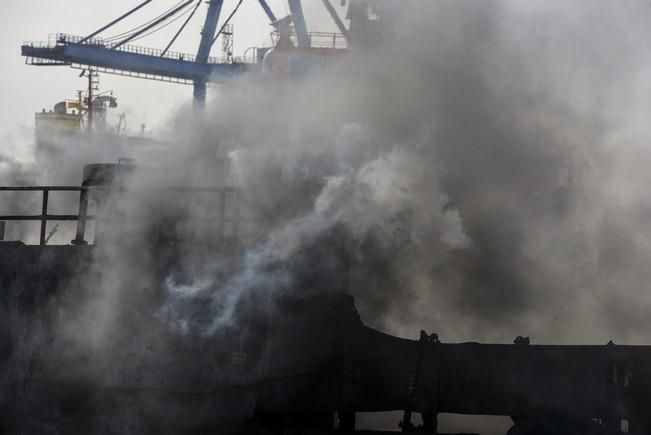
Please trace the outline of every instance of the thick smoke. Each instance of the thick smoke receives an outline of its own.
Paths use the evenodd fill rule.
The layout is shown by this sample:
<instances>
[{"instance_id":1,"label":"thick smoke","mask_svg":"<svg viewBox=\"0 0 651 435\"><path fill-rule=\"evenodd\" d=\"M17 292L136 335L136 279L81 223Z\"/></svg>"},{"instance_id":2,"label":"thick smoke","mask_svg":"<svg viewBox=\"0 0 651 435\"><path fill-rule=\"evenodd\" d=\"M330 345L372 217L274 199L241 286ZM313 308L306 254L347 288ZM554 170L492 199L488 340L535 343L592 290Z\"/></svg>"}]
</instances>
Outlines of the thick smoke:
<instances>
[{"instance_id":1,"label":"thick smoke","mask_svg":"<svg viewBox=\"0 0 651 435\"><path fill-rule=\"evenodd\" d=\"M271 265L291 259L335 228L345 231L350 257L350 285L365 322L408 337L421 328L437 332L445 340L509 341L517 334L531 335L536 342L644 341L644 262L648 255L644 234L645 127L638 114L646 107L638 94L646 67L639 42L645 33L639 18L649 11L641 3L573 5L510 2L473 3L440 1L433 4L411 3L397 7L386 1L381 44L368 51L355 51L338 62L299 78L246 76L217 86L205 114L198 116L185 107L170 125L173 152L147 153L98 145L55 162L38 161L40 174L57 174L53 183L76 183L83 161L114 161L117 156L133 157L147 166L165 168L164 174L134 185L234 185L243 190L248 242L240 275L226 277L219 257L210 268L189 251L184 264L196 271L192 279L171 275L168 280L169 299L162 311L182 324L189 322L175 310L175 304L198 294L211 300L215 310L203 326L211 332L222 322L230 323L239 299L264 287L272 293L276 278L288 288L292 275L276 277ZM193 204L184 213L197 216L212 206ZM162 199L154 207L170 208ZM116 265L123 256L117 246ZM128 281L130 273L115 273Z\"/></svg>"},{"instance_id":2,"label":"thick smoke","mask_svg":"<svg viewBox=\"0 0 651 435\"><path fill-rule=\"evenodd\" d=\"M514 2L468 3L446 1L395 8L379 46L370 52L352 54L338 65L297 81L245 78L220 87L204 120L203 137L215 144L230 163L229 180L243 189L258 238L249 248L271 261L284 260L337 224L345 228L352 242L351 289L367 322L409 336L419 327L438 331L444 339L509 341L517 334L531 335L538 342L600 342L646 338L625 313L643 312L644 259L649 257L640 238L645 201L639 193L645 170L628 166L643 159L643 125L621 114L621 100L634 99L645 66L638 56L642 28L629 26L638 14L649 13L641 6L534 4L525 7ZM247 269L247 282L258 275Z\"/></svg>"},{"instance_id":3,"label":"thick smoke","mask_svg":"<svg viewBox=\"0 0 651 435\"><path fill-rule=\"evenodd\" d=\"M290 292L309 292L312 287L337 289L338 281L308 284L305 275L314 264L303 257L324 247L346 250L349 288L366 323L395 334L414 338L419 328L438 333L443 341L467 340L509 342L517 335L530 335L535 343L649 342L646 288L651 241L647 235L648 128L646 124L648 51L646 23L651 12L645 2L606 2L576 3L508 0L488 2L438 1L386 3L381 43L367 51L355 51L307 76L294 78L249 75L218 85L204 115L191 115L186 108L172 121L175 153L142 154L148 166L166 168L163 175L138 175L131 181L150 211L124 204L114 206L125 233L107 235L97 255L111 266L90 273L87 308L65 327L72 338L107 353L106 332L129 317L122 311L157 302L156 319L187 336L209 336L243 320L237 317L243 303L269 302ZM206 198L202 204L177 202L162 193L152 195L138 189L183 184L198 186L225 184L242 189L245 243L236 265L200 247L185 247L175 258L159 258L143 249L149 224L169 212L199 218L216 205ZM158 274L164 264L174 271L166 275L164 298L145 293L143 270ZM193 237L212 231L209 225L181 229ZM137 326L130 326L107 340L124 340ZM142 331L142 342L155 341L156 331ZM332 249L315 256L322 267Z\"/></svg>"}]
</instances>

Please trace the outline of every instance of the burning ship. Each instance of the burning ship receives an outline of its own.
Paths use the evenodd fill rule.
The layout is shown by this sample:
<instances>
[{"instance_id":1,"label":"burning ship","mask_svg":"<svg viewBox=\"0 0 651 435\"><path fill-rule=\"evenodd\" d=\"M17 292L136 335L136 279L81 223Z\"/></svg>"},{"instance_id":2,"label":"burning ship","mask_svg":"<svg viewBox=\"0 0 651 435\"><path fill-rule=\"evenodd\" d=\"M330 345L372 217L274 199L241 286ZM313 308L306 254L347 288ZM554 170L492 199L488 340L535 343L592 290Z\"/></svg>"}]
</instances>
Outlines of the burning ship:
<instances>
[{"instance_id":1,"label":"burning ship","mask_svg":"<svg viewBox=\"0 0 651 435\"><path fill-rule=\"evenodd\" d=\"M375 433L357 430L357 415L368 412L401 411L401 433L437 433L440 413L510 416L514 422L509 435L560 434L649 434L651 429L647 408L651 393L651 346L534 345L525 337L517 337L513 344L448 343L423 331L416 340L398 338L364 325L350 292L351 262L348 230L335 227L280 261L270 261L264 254L252 256L247 248L253 243L256 222L247 214L246 191L226 185L183 185L184 178L162 177L159 169L124 160L117 163L87 164L78 185L2 186L0 191L38 193L41 213L0 216L3 226L25 221L39 223L38 244L2 240L0 244L0 277L2 284L0 344L0 432L11 434L167 433L272 434ZM192 70L233 71L248 68L293 72L292 64L332 53L333 48L311 47L300 18L300 1L291 1L292 17L277 21L264 1L263 8L280 27L276 48L259 57L262 65L250 66L235 62L213 63L157 55L159 65L142 67L138 74L166 74L185 69L201 105L207 78ZM75 64L98 50L111 50L128 63L142 60L132 56L153 56L103 44L92 35L83 39L61 38L51 47L24 46L24 55L47 62ZM370 17L370 1L351 1L352 26L346 38L362 28L367 39L376 32L378 16ZM54 122L66 132L79 130L80 114L59 108L36 117L42 128ZM67 244L49 244L53 221L73 223L74 233ZM75 195L75 210L69 214L51 213L55 196L63 191ZM212 1L204 29L205 41L213 40L222 1ZM252 267L265 278L243 287ZM230 289L248 288L233 304ZM210 283L197 283L196 276L210 275ZM214 318L214 304L220 305L220 317ZM270 288L279 296L270 301Z\"/></svg>"}]
</instances>

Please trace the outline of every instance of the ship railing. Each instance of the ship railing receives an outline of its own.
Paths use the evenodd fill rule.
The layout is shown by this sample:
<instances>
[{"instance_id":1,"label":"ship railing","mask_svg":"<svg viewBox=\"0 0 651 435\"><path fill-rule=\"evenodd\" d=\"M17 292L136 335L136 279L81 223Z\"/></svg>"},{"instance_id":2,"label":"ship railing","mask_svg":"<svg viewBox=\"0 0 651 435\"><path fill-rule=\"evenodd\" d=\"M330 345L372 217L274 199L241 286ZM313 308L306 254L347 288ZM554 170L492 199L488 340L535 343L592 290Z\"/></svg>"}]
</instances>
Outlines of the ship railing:
<instances>
[{"instance_id":1,"label":"ship railing","mask_svg":"<svg viewBox=\"0 0 651 435\"><path fill-rule=\"evenodd\" d=\"M309 47L314 48L321 48L344 49L348 48L348 44L345 35L340 33L322 32L308 32ZM271 34L272 43L275 47L280 37L280 32L274 30ZM297 40L296 33L292 32L290 36L293 43L297 46Z\"/></svg>"},{"instance_id":2,"label":"ship railing","mask_svg":"<svg viewBox=\"0 0 651 435\"><path fill-rule=\"evenodd\" d=\"M56 191L79 192L88 188L77 186L0 186L0 192L31 192L38 191L42 192L41 214L35 215L18 214L12 215L0 215L0 222L13 221L40 221L40 228L39 245L46 245L46 233L48 221L79 221L79 214L48 214L49 196L50 192ZM95 216L91 215L84 217L89 220L93 220Z\"/></svg>"},{"instance_id":3,"label":"ship railing","mask_svg":"<svg viewBox=\"0 0 651 435\"><path fill-rule=\"evenodd\" d=\"M237 59L242 63L251 64L257 64L261 63L265 55L268 51L272 49L272 47L257 47L253 46L246 49L243 54L241 58Z\"/></svg>"},{"instance_id":4,"label":"ship railing","mask_svg":"<svg viewBox=\"0 0 651 435\"><path fill-rule=\"evenodd\" d=\"M85 240L86 222L95 220L97 216L88 214L89 194L93 191L107 191L116 189L108 186L85 186L0 186L0 192L41 192L41 214L16 214L0 215L0 240L4 239L5 224L7 221L40 222L39 245L43 246L47 244L48 240L47 230L49 221L76 221L77 223L75 239L70 242L74 245L85 245L89 243ZM219 202L218 207L218 216L216 216L218 236L221 240L225 240L227 232L226 225L231 224L230 234L235 238L241 235L240 224L246 221L242 218L240 210L241 198L241 190L231 187L164 187L163 190L174 193L193 194L213 194L217 196ZM80 192L78 214L49 214L50 192ZM228 199L233 204L231 213L227 213Z\"/></svg>"}]
</instances>

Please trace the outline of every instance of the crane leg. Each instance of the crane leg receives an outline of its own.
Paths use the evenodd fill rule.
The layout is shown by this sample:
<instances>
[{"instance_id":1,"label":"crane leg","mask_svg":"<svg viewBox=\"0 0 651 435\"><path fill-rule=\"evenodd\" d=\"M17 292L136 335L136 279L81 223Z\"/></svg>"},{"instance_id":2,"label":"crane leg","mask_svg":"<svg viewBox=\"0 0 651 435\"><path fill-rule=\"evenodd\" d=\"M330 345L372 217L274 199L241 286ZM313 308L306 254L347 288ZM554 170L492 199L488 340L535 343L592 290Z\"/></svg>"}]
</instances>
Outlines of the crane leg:
<instances>
[{"instance_id":1,"label":"crane leg","mask_svg":"<svg viewBox=\"0 0 651 435\"><path fill-rule=\"evenodd\" d=\"M205 81L195 80L193 89L194 103L194 107L201 110L205 107L206 97L206 90L207 86Z\"/></svg>"}]
</instances>

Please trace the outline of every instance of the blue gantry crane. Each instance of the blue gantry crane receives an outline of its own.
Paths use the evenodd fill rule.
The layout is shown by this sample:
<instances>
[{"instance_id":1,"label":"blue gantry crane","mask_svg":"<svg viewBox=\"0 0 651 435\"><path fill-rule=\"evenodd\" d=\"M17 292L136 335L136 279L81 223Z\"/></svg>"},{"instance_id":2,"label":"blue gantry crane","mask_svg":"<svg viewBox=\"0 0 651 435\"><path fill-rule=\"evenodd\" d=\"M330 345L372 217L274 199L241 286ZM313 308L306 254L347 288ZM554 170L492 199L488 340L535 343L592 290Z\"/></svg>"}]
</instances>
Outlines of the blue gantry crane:
<instances>
[{"instance_id":1,"label":"blue gantry crane","mask_svg":"<svg viewBox=\"0 0 651 435\"><path fill-rule=\"evenodd\" d=\"M21 52L26 58L26 63L32 65L63 65L109 73L174 82L193 84L196 106L203 106L205 102L207 82L240 74L255 67L255 62L251 63L231 59L220 60L210 56L212 46L227 27L244 0L239 0L232 11L218 28L224 0L209 0L198 49L196 55L174 52L169 50L204 0L182 0L156 18L127 32L108 38L101 38L102 33L154 1L146 0L99 29L84 37L67 34L57 34L44 43L29 42L22 45ZM186 18L165 49L145 48L129 44L183 18ZM310 47L310 35L307 30L300 0L288 0L297 46ZM328 0L321 0L345 37L346 29ZM271 23L279 21L265 0L257 0Z\"/></svg>"},{"instance_id":2,"label":"blue gantry crane","mask_svg":"<svg viewBox=\"0 0 651 435\"><path fill-rule=\"evenodd\" d=\"M192 55L169 51L170 47L178 37L201 4L202 0L183 0L155 19L130 31L105 40L98 35L149 4L153 0L146 0L135 7L89 35L84 37L66 34L58 34L45 43L25 43L21 48L22 55L26 57L26 62L31 65L68 65L81 68L92 68L98 71L131 76L175 82L193 84L195 100L199 106L204 104L206 92L206 85L209 80L235 75L247 71L248 65L242 62L222 61L210 57L210 51L219 34L225 27L241 4L240 0L219 33L217 28L224 0L209 0L197 55ZM153 49L129 45L128 43L148 35L174 22L185 15L188 15L178 31L164 50ZM270 20L275 21L275 16L265 0L258 0Z\"/></svg>"}]
</instances>

